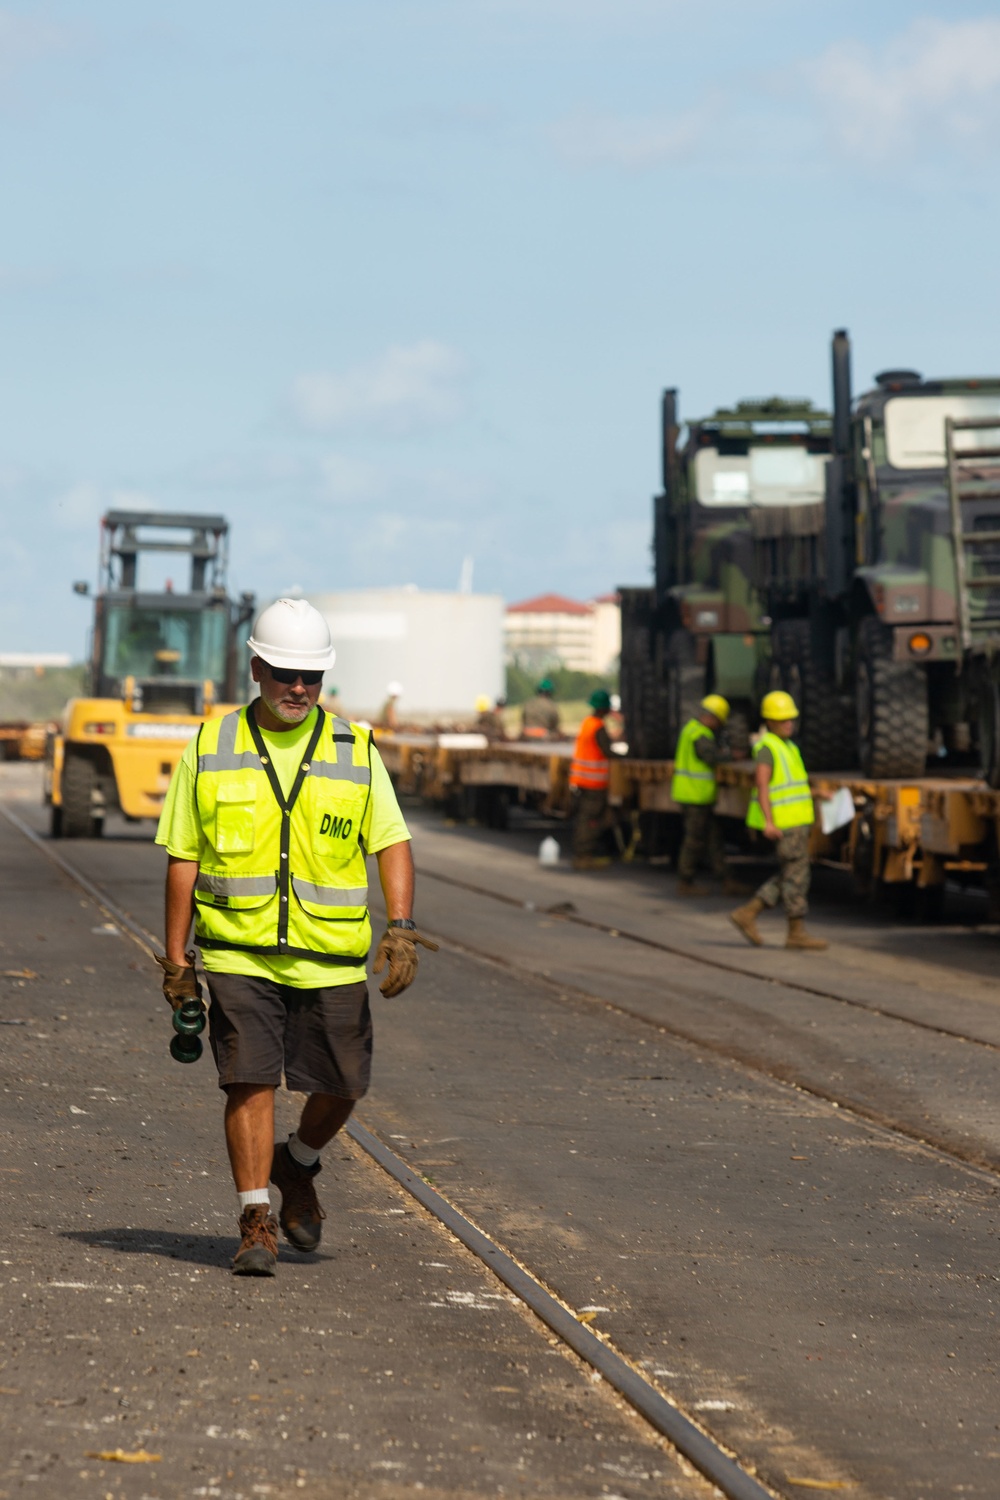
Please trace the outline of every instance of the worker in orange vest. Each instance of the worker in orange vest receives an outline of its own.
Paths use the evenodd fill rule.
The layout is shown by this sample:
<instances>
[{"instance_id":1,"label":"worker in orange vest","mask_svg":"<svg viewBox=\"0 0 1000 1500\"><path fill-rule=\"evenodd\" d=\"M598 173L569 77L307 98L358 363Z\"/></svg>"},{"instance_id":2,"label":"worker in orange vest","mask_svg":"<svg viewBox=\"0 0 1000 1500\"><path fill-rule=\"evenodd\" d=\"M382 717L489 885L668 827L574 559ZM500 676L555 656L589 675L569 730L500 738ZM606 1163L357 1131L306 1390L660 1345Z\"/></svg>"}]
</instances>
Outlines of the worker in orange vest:
<instances>
[{"instance_id":1,"label":"worker in orange vest","mask_svg":"<svg viewBox=\"0 0 1000 1500\"><path fill-rule=\"evenodd\" d=\"M574 798L573 869L590 870L603 868L610 864L610 857L597 854L598 842L607 824L608 795L611 744L604 720L611 709L611 698L605 690L597 689L589 698L591 712L584 720L577 736L569 779Z\"/></svg>"}]
</instances>

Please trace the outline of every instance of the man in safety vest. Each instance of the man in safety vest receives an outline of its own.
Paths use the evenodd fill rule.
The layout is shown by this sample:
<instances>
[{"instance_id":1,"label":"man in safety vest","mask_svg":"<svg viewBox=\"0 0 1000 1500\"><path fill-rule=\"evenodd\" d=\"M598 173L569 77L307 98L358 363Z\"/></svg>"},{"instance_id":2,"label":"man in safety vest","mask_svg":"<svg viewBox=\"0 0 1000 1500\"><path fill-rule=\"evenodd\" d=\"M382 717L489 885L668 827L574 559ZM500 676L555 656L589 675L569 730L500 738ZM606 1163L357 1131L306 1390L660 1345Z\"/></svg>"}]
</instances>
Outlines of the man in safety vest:
<instances>
[{"instance_id":1,"label":"man in safety vest","mask_svg":"<svg viewBox=\"0 0 1000 1500\"><path fill-rule=\"evenodd\" d=\"M575 801L573 844L573 869L592 870L607 867L611 858L597 854L598 842L606 826L607 818L611 742L604 722L611 709L610 694L599 688L589 698L591 712L583 721L576 740L569 778Z\"/></svg>"},{"instance_id":2,"label":"man in safety vest","mask_svg":"<svg viewBox=\"0 0 1000 1500\"><path fill-rule=\"evenodd\" d=\"M270 1211L269 1180L281 1193L280 1223L287 1239L300 1251L316 1250L324 1216L314 1188L321 1150L341 1128L368 1087L373 1042L364 971L370 947L366 855L376 856L389 924L376 952L375 973L389 966L382 994L396 996L414 980L418 945L436 948L417 932L411 916L414 878L409 839L391 784L368 729L326 713L318 705L323 673L336 658L325 618L303 599L281 599L260 614L248 643L261 696L248 707L205 722L187 746L167 794L155 840L168 851L163 992L174 1009L202 995L188 943L192 924L208 982L210 1041L225 1098L225 1135L239 1201L241 1242L232 1266L235 1274L274 1275L278 1226ZM288 1089L308 1094L297 1129L284 1144L274 1141L274 1095L284 1073Z\"/></svg>"},{"instance_id":3,"label":"man in safety vest","mask_svg":"<svg viewBox=\"0 0 1000 1500\"><path fill-rule=\"evenodd\" d=\"M746 820L748 827L758 830L775 843L780 869L759 888L754 898L731 914L731 919L749 942L760 947L763 941L755 920L762 910L783 901L788 919L787 949L824 950L829 944L808 934L804 922L810 878L809 847L810 829L815 820L813 798L801 753L792 738L799 712L788 692L772 691L765 696L760 708L766 730L754 745L755 785Z\"/></svg>"},{"instance_id":4,"label":"man in safety vest","mask_svg":"<svg viewBox=\"0 0 1000 1500\"><path fill-rule=\"evenodd\" d=\"M715 739L729 718L730 705L722 695L711 694L702 700L697 714L682 728L676 747L670 793L672 800L683 807L684 835L677 866L678 876L677 894L683 896L706 895L707 891L694 883L698 863L707 862L713 875L722 880L725 894L743 894L748 890L728 875L722 832L714 811L717 794L717 766L730 758L728 747Z\"/></svg>"},{"instance_id":5,"label":"man in safety vest","mask_svg":"<svg viewBox=\"0 0 1000 1500\"><path fill-rule=\"evenodd\" d=\"M476 732L483 734L490 743L503 743L507 739L502 710L506 703L502 697L495 702L486 694L477 697L475 705L477 716L474 728Z\"/></svg>"},{"instance_id":6,"label":"man in safety vest","mask_svg":"<svg viewBox=\"0 0 1000 1500\"><path fill-rule=\"evenodd\" d=\"M522 709L522 739L559 739L562 734L559 711L554 700L554 685L550 678L546 677L539 682L534 696L525 702Z\"/></svg>"}]
</instances>

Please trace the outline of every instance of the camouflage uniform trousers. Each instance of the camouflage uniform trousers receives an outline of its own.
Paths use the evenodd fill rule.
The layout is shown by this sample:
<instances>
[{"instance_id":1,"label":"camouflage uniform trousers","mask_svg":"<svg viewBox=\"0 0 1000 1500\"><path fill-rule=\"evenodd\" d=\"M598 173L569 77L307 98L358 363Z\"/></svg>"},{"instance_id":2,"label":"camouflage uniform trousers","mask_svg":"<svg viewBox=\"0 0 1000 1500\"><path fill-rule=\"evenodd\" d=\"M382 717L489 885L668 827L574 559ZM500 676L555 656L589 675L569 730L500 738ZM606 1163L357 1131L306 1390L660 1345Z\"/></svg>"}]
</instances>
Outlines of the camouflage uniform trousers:
<instances>
[{"instance_id":1,"label":"camouflage uniform trousers","mask_svg":"<svg viewBox=\"0 0 1000 1500\"><path fill-rule=\"evenodd\" d=\"M573 854L575 858L590 858L602 852L603 836L610 825L607 790L574 789Z\"/></svg>"},{"instance_id":2,"label":"camouflage uniform trousers","mask_svg":"<svg viewBox=\"0 0 1000 1500\"><path fill-rule=\"evenodd\" d=\"M699 864L708 864L715 878L724 879L727 875L724 842L720 825L713 804L685 806L683 815L684 825L684 839L678 856L677 871L680 880L687 882L693 881Z\"/></svg>"},{"instance_id":3,"label":"camouflage uniform trousers","mask_svg":"<svg viewBox=\"0 0 1000 1500\"><path fill-rule=\"evenodd\" d=\"M808 909L807 897L811 874L808 850L811 830L810 824L784 830L781 837L774 846L779 862L779 870L760 886L755 895L769 908L775 908L781 900L789 918L804 918Z\"/></svg>"}]
</instances>

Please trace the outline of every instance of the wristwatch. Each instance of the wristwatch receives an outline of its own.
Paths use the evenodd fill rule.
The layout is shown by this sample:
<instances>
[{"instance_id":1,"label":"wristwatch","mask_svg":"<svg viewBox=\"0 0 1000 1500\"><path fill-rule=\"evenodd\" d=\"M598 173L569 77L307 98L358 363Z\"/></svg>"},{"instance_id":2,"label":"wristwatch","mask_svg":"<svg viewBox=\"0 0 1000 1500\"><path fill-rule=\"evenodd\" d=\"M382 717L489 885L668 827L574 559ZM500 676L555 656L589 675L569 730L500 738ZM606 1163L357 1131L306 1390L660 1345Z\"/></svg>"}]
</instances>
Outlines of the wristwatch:
<instances>
[{"instance_id":1,"label":"wristwatch","mask_svg":"<svg viewBox=\"0 0 1000 1500\"><path fill-rule=\"evenodd\" d=\"M412 931L416 931L416 923L411 919L394 919L387 922L388 927L393 928L397 928Z\"/></svg>"}]
</instances>

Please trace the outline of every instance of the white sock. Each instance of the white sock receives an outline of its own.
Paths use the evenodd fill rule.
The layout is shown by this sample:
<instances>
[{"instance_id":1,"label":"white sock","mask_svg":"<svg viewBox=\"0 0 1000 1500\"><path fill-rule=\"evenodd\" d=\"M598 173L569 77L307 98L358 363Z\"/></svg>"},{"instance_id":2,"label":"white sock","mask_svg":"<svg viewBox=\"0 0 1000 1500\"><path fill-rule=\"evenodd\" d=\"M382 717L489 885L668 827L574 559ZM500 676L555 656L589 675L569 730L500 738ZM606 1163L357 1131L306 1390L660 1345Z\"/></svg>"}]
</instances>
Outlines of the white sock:
<instances>
[{"instance_id":1,"label":"white sock","mask_svg":"<svg viewBox=\"0 0 1000 1500\"><path fill-rule=\"evenodd\" d=\"M251 1205L263 1205L270 1206L269 1189L267 1187L238 1193L239 1202L241 1213Z\"/></svg>"},{"instance_id":2,"label":"white sock","mask_svg":"<svg viewBox=\"0 0 1000 1500\"><path fill-rule=\"evenodd\" d=\"M290 1155L300 1165L307 1168L312 1166L319 1160L320 1151L309 1146L302 1142L297 1132L289 1136L287 1144Z\"/></svg>"}]
</instances>

